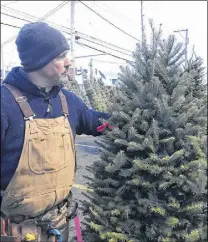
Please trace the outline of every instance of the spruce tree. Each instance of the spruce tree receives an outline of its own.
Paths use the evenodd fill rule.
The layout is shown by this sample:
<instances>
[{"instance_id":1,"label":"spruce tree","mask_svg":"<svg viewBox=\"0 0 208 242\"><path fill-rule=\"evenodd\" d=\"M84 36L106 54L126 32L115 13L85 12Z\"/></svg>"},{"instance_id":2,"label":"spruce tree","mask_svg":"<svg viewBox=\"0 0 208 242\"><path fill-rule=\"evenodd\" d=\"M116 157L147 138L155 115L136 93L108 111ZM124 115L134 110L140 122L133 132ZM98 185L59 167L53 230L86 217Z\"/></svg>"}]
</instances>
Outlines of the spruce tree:
<instances>
[{"instance_id":1,"label":"spruce tree","mask_svg":"<svg viewBox=\"0 0 208 242\"><path fill-rule=\"evenodd\" d=\"M149 43L138 44L134 56L135 61L132 66L121 69L120 79L121 84L111 108L112 114L110 121L114 128L103 136L99 143L103 149L100 159L88 168L93 176L87 177L89 186L94 191L90 193L85 193L86 199L83 203L84 213L86 217L83 234L85 242L203 242L207 241L206 194L206 174L207 162L205 141L207 117L207 101L205 95L196 96L192 87L195 76L192 72L185 70L183 65L184 53L182 44L178 43L173 35L166 39L162 39L161 31L156 31L151 23L152 35Z\"/></svg>"},{"instance_id":2,"label":"spruce tree","mask_svg":"<svg viewBox=\"0 0 208 242\"><path fill-rule=\"evenodd\" d=\"M63 80L62 81L63 84L66 89L74 93L83 100L84 103L89 107L90 107L90 105L85 93L82 91L77 81L76 80L76 76L74 80L71 75L67 75L67 77Z\"/></svg>"},{"instance_id":3,"label":"spruce tree","mask_svg":"<svg viewBox=\"0 0 208 242\"><path fill-rule=\"evenodd\" d=\"M90 81L86 73L83 73L83 82L86 95L87 96L91 107L93 108L97 107L98 104L97 101L94 91L93 86Z\"/></svg>"},{"instance_id":4,"label":"spruce tree","mask_svg":"<svg viewBox=\"0 0 208 242\"><path fill-rule=\"evenodd\" d=\"M96 80L95 81L99 95L100 105L102 105L102 110L104 111L108 111L109 107L109 103L111 102L111 98L114 98L110 96L110 93L107 87L104 83L102 79L100 78L99 78Z\"/></svg>"},{"instance_id":5,"label":"spruce tree","mask_svg":"<svg viewBox=\"0 0 208 242\"><path fill-rule=\"evenodd\" d=\"M107 100L106 91L104 83L103 84L102 80L97 79L93 77L90 81L93 88L93 91L96 98L97 104L96 109L102 111L107 111L107 102L106 104Z\"/></svg>"},{"instance_id":6,"label":"spruce tree","mask_svg":"<svg viewBox=\"0 0 208 242\"><path fill-rule=\"evenodd\" d=\"M192 73L193 77L193 82L191 88L191 89L193 92L193 96L201 98L201 95L205 95L208 94L204 91L207 90L207 83L205 83L205 68L203 65L203 60L201 57L194 55L194 51L190 59L186 68L185 69L188 73Z\"/></svg>"},{"instance_id":7,"label":"spruce tree","mask_svg":"<svg viewBox=\"0 0 208 242\"><path fill-rule=\"evenodd\" d=\"M89 100L91 107L99 111L107 111L108 109L108 103L110 102L109 97L110 97L108 93L107 89L104 84L102 80L96 80L95 78L91 78L91 79L85 74L83 77L84 89L85 87L86 94Z\"/></svg>"}]
</instances>

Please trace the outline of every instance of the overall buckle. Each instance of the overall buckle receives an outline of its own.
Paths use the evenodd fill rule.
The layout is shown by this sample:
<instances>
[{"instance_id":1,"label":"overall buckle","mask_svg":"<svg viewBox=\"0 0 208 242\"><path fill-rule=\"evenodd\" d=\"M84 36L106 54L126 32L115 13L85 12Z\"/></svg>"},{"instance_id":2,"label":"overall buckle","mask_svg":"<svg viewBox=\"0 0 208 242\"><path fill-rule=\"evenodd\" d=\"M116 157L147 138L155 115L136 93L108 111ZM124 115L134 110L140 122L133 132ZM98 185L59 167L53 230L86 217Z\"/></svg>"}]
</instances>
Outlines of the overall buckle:
<instances>
[{"instance_id":1,"label":"overall buckle","mask_svg":"<svg viewBox=\"0 0 208 242\"><path fill-rule=\"evenodd\" d=\"M25 96L19 96L21 97L17 97L16 100L18 103L24 102L27 101L27 97Z\"/></svg>"},{"instance_id":2,"label":"overall buckle","mask_svg":"<svg viewBox=\"0 0 208 242\"><path fill-rule=\"evenodd\" d=\"M24 120L28 120L32 121L35 116L35 114L33 114L33 115L28 117L24 117Z\"/></svg>"}]
</instances>

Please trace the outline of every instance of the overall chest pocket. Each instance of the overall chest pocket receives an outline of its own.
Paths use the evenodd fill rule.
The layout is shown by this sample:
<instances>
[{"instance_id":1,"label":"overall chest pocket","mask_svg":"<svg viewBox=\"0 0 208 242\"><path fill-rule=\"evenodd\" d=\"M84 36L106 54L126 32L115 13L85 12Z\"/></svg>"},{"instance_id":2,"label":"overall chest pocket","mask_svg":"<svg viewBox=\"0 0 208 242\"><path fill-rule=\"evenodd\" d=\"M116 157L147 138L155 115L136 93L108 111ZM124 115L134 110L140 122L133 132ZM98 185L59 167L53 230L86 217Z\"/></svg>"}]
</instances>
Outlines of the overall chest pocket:
<instances>
[{"instance_id":1,"label":"overall chest pocket","mask_svg":"<svg viewBox=\"0 0 208 242\"><path fill-rule=\"evenodd\" d=\"M46 134L33 136L29 141L29 164L31 171L38 174L54 172L58 171L66 167L68 163L68 152L72 152L72 148L70 134L69 130L64 129L64 132L59 131L53 132Z\"/></svg>"}]
</instances>

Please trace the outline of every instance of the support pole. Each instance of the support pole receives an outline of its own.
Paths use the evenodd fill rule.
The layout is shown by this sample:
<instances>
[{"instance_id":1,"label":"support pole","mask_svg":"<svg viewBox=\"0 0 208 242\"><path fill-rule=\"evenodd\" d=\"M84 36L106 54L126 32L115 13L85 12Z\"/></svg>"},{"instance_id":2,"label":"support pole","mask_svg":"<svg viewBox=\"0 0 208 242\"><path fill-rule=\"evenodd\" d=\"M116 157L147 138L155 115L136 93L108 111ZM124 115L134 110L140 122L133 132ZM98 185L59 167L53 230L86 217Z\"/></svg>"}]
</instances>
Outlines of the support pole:
<instances>
[{"instance_id":1,"label":"support pole","mask_svg":"<svg viewBox=\"0 0 208 242\"><path fill-rule=\"evenodd\" d=\"M72 70L73 71L72 76L73 80L75 80L75 59L74 54L75 38L75 26L74 22L75 6L75 0L72 0L70 1L71 5L71 40L70 42L71 52Z\"/></svg>"}]
</instances>

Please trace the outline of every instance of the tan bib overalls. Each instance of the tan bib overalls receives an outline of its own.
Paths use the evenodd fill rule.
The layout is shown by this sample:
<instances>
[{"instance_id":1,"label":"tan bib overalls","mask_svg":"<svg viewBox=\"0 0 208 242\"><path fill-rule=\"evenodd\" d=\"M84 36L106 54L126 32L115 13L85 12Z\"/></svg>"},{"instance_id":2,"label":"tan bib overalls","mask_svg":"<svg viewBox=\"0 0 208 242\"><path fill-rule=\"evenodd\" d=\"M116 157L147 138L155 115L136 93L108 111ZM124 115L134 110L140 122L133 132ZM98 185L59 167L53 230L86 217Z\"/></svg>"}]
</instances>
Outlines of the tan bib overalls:
<instances>
[{"instance_id":1,"label":"tan bib overalls","mask_svg":"<svg viewBox=\"0 0 208 242\"><path fill-rule=\"evenodd\" d=\"M62 92L59 93L62 106L63 116L51 119L44 119L32 118L35 116L29 105L25 96L16 88L8 84L4 84L12 93L19 105L24 115L25 123L25 134L24 143L20 159L15 173L9 184L4 192L2 200L1 210L3 214L14 219L24 218L21 222L17 222L16 229L14 225L11 231L3 231L3 233L12 237L7 241L19 241L24 240L27 233L35 234L37 242L55 241L44 232L42 228L37 225L37 220L49 220L53 218L57 226L66 224L66 204L62 204L63 206L58 210L57 205L60 205L67 197L74 181L75 165L75 154L73 134L68 119L68 108L66 99ZM66 231L62 242L67 241ZM21 240L17 237L21 235ZM43 219L43 214L45 215Z\"/></svg>"}]
</instances>

